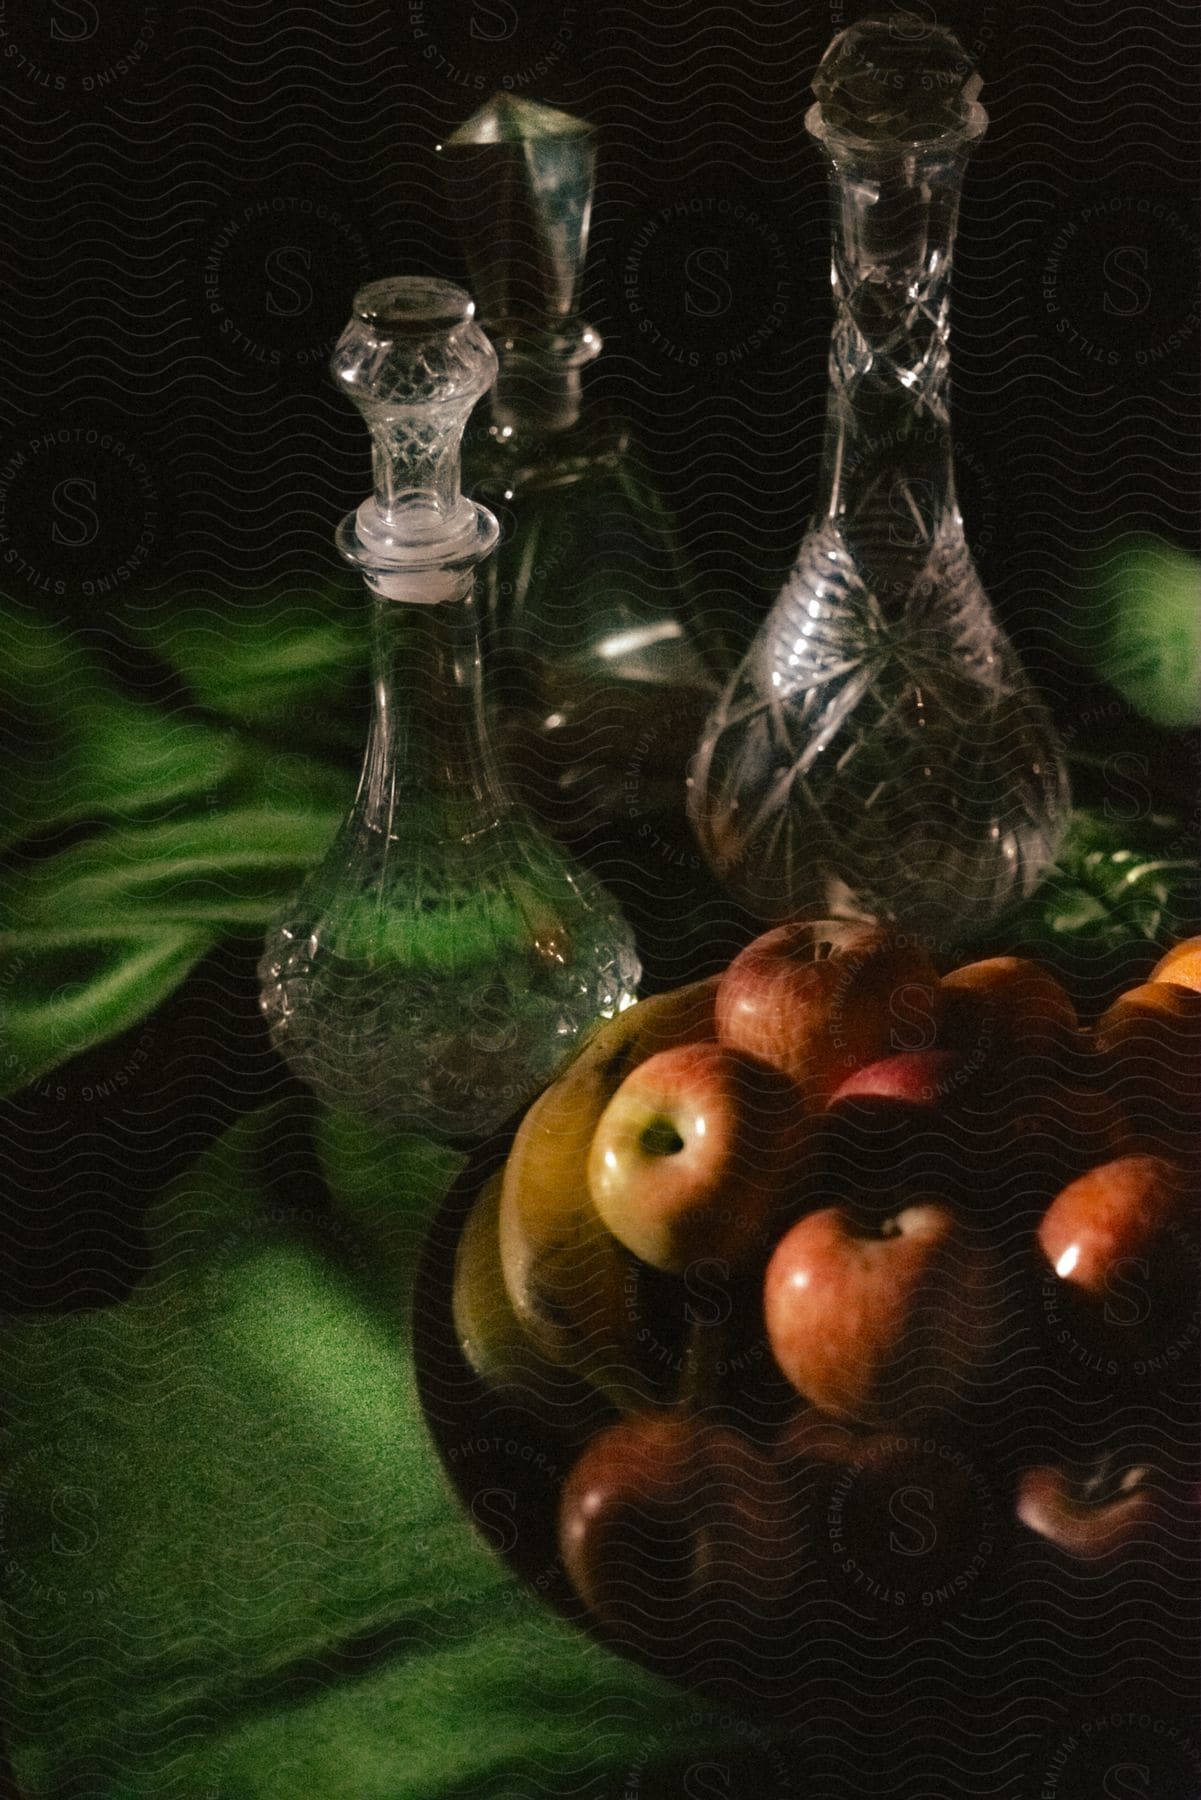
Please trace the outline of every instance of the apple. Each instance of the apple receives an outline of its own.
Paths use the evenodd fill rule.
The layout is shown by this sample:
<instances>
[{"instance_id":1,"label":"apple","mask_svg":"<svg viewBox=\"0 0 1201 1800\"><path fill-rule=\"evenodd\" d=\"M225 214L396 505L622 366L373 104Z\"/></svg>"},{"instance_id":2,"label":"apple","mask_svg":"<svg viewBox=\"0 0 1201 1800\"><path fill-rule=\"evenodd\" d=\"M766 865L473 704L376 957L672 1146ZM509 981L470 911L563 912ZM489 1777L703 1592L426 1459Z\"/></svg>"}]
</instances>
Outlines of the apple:
<instances>
[{"instance_id":1,"label":"apple","mask_svg":"<svg viewBox=\"0 0 1201 1800\"><path fill-rule=\"evenodd\" d=\"M598 1120L587 1160L588 1191L601 1221L630 1252L658 1269L678 1275L700 1256L739 1263L768 1242L769 1225L788 1177L802 1116L796 1087L778 1072L713 1042L701 1041L655 1054L627 1075Z\"/></svg>"},{"instance_id":2,"label":"apple","mask_svg":"<svg viewBox=\"0 0 1201 1800\"><path fill-rule=\"evenodd\" d=\"M1197 1205L1192 1182L1183 1168L1159 1157L1136 1155L1114 1159L1080 1175L1055 1197L1037 1229L1037 1244L1055 1278L1083 1304L1081 1321L1087 1331L1102 1332L1116 1345L1118 1331L1125 1329L1136 1349L1145 1350L1149 1342L1180 1327L1182 1310L1195 1300L1197 1257Z\"/></svg>"},{"instance_id":3,"label":"apple","mask_svg":"<svg viewBox=\"0 0 1201 1800\"><path fill-rule=\"evenodd\" d=\"M960 1052L973 1066L995 1070L1008 1085L1020 1079L1052 1079L1079 1053L1083 1042L1075 1007L1062 985L1036 962L1015 956L1000 956L968 964L943 976L941 986L940 1042Z\"/></svg>"},{"instance_id":4,"label":"apple","mask_svg":"<svg viewBox=\"0 0 1201 1800\"><path fill-rule=\"evenodd\" d=\"M827 1576L849 1575L850 1596L858 1607L875 1600L898 1622L915 1615L930 1616L922 1597L944 1590L942 1598L967 1592L994 1559L998 1522L991 1484L977 1468L967 1444L927 1433L861 1432L808 1407L788 1422L776 1438L775 1455L818 1556L828 1558Z\"/></svg>"},{"instance_id":5,"label":"apple","mask_svg":"<svg viewBox=\"0 0 1201 1800\"><path fill-rule=\"evenodd\" d=\"M863 1066L847 1077L834 1092L829 1103L832 1107L849 1100L880 1099L897 1102L910 1107L937 1107L955 1095L971 1076L964 1057L950 1050L924 1049L895 1054Z\"/></svg>"},{"instance_id":6,"label":"apple","mask_svg":"<svg viewBox=\"0 0 1201 1800\"><path fill-rule=\"evenodd\" d=\"M980 1178L987 1181L990 1164L1013 1222L1033 1227L1052 1197L1067 1183L1089 1168L1135 1151L1138 1146L1134 1131L1112 1087L1081 1073L1039 1083L1013 1094L985 1081L980 1092L978 1110L970 1114L970 1135L976 1152Z\"/></svg>"},{"instance_id":7,"label":"apple","mask_svg":"<svg viewBox=\"0 0 1201 1800\"><path fill-rule=\"evenodd\" d=\"M848 1198L897 1211L896 1196L910 1185L925 1193L936 1187L945 1199L974 1199L980 1182L971 1179L976 1159L976 1133L966 1128L965 1104L978 1082L975 1073L956 1052L932 1049L904 1052L875 1061L852 1073L835 1091L820 1118L825 1127L824 1164L827 1175L826 1192L814 1204L833 1204Z\"/></svg>"},{"instance_id":8,"label":"apple","mask_svg":"<svg viewBox=\"0 0 1201 1800\"><path fill-rule=\"evenodd\" d=\"M650 1414L621 1421L599 1434L586 1447L564 1484L559 1511L559 1547L565 1570L575 1590L595 1619L630 1647L661 1660L676 1654L715 1659L737 1641L739 1624L759 1631L765 1618L779 1613L793 1584L800 1544L783 1482L771 1459L741 1434L685 1414Z\"/></svg>"},{"instance_id":9,"label":"apple","mask_svg":"<svg viewBox=\"0 0 1201 1800\"><path fill-rule=\"evenodd\" d=\"M793 924L775 928L758 937L735 957L719 983L714 1007L719 1041L762 1060L793 1078L810 1104L821 1105L851 1072L894 1051L933 1044L938 979L927 952L911 937L879 927L843 927L824 957L816 953L824 946L813 924Z\"/></svg>"},{"instance_id":10,"label":"apple","mask_svg":"<svg viewBox=\"0 0 1201 1800\"><path fill-rule=\"evenodd\" d=\"M829 1207L802 1217L780 1241L766 1271L763 1311L769 1344L781 1372L807 1400L834 1416L873 1426L912 1420L954 1405L987 1358L994 1339L998 1273L987 1250L944 1204L929 1202L907 1205L878 1227L865 1228L843 1208Z\"/></svg>"},{"instance_id":11,"label":"apple","mask_svg":"<svg viewBox=\"0 0 1201 1800\"><path fill-rule=\"evenodd\" d=\"M527 1110L504 1166L496 1235L505 1287L515 1318L545 1359L593 1383L620 1411L635 1410L661 1396L664 1370L641 1367L636 1334L627 1304L634 1259L600 1222L587 1192L587 1160L597 1122L628 1071L664 1049L712 1037L716 978L643 1000L600 1025L570 1065Z\"/></svg>"},{"instance_id":12,"label":"apple","mask_svg":"<svg viewBox=\"0 0 1201 1800\"><path fill-rule=\"evenodd\" d=\"M1086 1471L1047 1464L1026 1470L1018 1480L1014 1509L1019 1522L1073 1562L1117 1572L1141 1555L1163 1570L1165 1557L1174 1545L1177 1558L1184 1552L1190 1559L1196 1540L1196 1502L1190 1500L1182 1483L1171 1481L1151 1464L1126 1458L1105 1458Z\"/></svg>"},{"instance_id":13,"label":"apple","mask_svg":"<svg viewBox=\"0 0 1201 1800\"><path fill-rule=\"evenodd\" d=\"M1164 978L1140 985L1119 997L1102 1016L1096 1025L1095 1040L1103 1078L1122 1102L1143 1149L1181 1156L1195 1155L1201 1148L1201 992Z\"/></svg>"},{"instance_id":14,"label":"apple","mask_svg":"<svg viewBox=\"0 0 1201 1800\"><path fill-rule=\"evenodd\" d=\"M1149 983L1166 982L1184 986L1201 993L1201 936L1195 936L1179 943L1165 953L1153 969L1148 979Z\"/></svg>"}]
</instances>

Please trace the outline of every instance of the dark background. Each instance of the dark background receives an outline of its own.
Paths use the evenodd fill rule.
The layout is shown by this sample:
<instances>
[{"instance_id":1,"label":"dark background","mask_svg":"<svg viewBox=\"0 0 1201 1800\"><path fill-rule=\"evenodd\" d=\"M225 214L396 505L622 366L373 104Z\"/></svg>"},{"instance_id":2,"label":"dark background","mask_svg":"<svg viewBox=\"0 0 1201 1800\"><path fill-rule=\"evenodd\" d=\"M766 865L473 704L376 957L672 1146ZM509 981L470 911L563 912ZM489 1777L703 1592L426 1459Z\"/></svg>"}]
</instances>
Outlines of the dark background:
<instances>
[{"instance_id":1,"label":"dark background","mask_svg":"<svg viewBox=\"0 0 1201 1800\"><path fill-rule=\"evenodd\" d=\"M323 6L25 3L0 9L5 263L0 329L7 350L0 425L0 583L85 634L125 683L184 707L115 635L112 610L135 593L346 589L330 539L336 521L368 488L367 437L324 369L357 284L387 272L467 273L441 195L437 143L499 87L576 111L601 127L601 157L582 309L606 340L592 385L627 414L676 513L703 599L752 627L803 531L817 476L830 311L824 168L803 127L813 69L831 35L862 12L851 0L707 7L516 0L347 0ZM1192 5L920 3L912 29L947 22L980 59L991 124L966 178L954 283L955 454L969 538L995 605L1063 719L1079 709L1082 675L1064 651L1059 625L1089 601L1089 564L1116 535L1145 529L1188 544L1197 490L1195 208L1197 16ZM2 1297L20 1308L71 1307L113 1300L137 1277L140 1205L235 1112L281 1082L254 1008L252 944L209 960L147 1026L58 1070L6 1108L12 1226Z\"/></svg>"},{"instance_id":2,"label":"dark background","mask_svg":"<svg viewBox=\"0 0 1201 1800\"><path fill-rule=\"evenodd\" d=\"M568 108L600 126L602 150L582 310L606 340L592 383L629 416L679 522L704 600L753 623L804 529L817 475L829 315L826 178L803 124L813 69L831 35L866 9L850 0L751 0L738 8L593 0L330 0L317 7L23 0L0 7L4 375L0 405L0 586L82 631L126 684L163 698L162 671L117 644L112 607L138 592L309 591L338 581L333 525L368 488L367 436L324 372L356 287L368 277L413 271L467 278L440 194L436 144L499 87ZM1195 172L1198 13L1186 1L915 4L917 20L949 23L979 56L991 125L966 179L954 284L955 452L969 540L996 608L1064 720L1079 708L1083 677L1064 649L1059 624L1089 602L1089 564L1117 535L1146 530L1191 544L1198 482ZM282 1085L254 1007L253 943L211 957L146 1026L56 1071L3 1109L6 1245L0 1304L35 1313L112 1303L138 1278L142 1206L236 1114Z\"/></svg>"}]
</instances>

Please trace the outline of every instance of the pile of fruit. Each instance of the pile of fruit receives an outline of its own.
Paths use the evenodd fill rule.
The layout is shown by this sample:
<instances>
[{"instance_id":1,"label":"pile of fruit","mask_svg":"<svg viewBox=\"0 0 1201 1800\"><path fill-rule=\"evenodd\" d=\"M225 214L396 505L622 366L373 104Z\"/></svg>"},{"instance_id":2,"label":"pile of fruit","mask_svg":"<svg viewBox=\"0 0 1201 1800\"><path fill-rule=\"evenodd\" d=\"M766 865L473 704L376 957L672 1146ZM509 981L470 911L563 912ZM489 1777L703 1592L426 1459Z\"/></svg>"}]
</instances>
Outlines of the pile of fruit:
<instances>
[{"instance_id":1,"label":"pile of fruit","mask_svg":"<svg viewBox=\"0 0 1201 1800\"><path fill-rule=\"evenodd\" d=\"M572 1464L559 1496L558 1545L568 1578L599 1628L666 1667L691 1667L687 1645L797 1640L813 1602L921 1615L970 1590L1014 1548L1097 1579L1132 1565L1178 1577L1194 1558L1198 1489L1169 1391L1194 1407L1198 1336L1198 1097L1201 1092L1201 939L1179 945L1086 1030L1063 986L1041 967L1018 957L989 958L940 974L920 939L883 928L825 923L781 926L750 943L719 978L642 1002L606 1025L524 1118L503 1173L482 1192L462 1237L454 1282L457 1336L474 1370L571 1444ZM1097 1420L1134 1422L1098 1456ZM911 1579L905 1548L924 1539L929 1553Z\"/></svg>"}]
</instances>

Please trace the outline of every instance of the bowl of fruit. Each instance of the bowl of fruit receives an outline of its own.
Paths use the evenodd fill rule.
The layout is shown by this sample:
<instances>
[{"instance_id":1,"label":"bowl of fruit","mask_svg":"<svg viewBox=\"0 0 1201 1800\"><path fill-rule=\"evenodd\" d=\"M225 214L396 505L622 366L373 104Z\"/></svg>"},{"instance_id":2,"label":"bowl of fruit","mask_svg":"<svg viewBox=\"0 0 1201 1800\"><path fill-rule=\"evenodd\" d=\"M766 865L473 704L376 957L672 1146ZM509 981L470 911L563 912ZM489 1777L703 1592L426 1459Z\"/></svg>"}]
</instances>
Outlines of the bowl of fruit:
<instances>
[{"instance_id":1,"label":"bowl of fruit","mask_svg":"<svg viewBox=\"0 0 1201 1800\"><path fill-rule=\"evenodd\" d=\"M820 1669L860 1669L923 1634L996 1647L1019 1616L1045 1636L1074 1613L1108 1614L1117 1596L1151 1613L1195 1605L1198 1302L1197 1097L1201 1090L1201 939L1180 945L1087 1026L1063 985L1035 961L1008 955L941 969L920 936L882 927L814 921L773 928L745 947L720 976L640 1002L603 1026L525 1115L502 1162L459 1193L443 1223L444 1268L417 1348L428 1415L460 1497L501 1548L542 1593L615 1648L710 1694L799 1704Z\"/></svg>"}]
</instances>

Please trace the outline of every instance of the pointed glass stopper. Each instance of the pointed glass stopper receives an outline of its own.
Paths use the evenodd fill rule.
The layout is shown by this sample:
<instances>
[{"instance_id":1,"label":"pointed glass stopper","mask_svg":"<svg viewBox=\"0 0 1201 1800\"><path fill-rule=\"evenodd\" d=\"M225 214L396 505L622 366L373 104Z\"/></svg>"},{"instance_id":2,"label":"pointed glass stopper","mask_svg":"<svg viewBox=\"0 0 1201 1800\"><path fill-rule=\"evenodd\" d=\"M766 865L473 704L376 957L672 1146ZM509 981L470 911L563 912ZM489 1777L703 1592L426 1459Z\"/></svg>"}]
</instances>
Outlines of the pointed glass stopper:
<instances>
[{"instance_id":1,"label":"pointed glass stopper","mask_svg":"<svg viewBox=\"0 0 1201 1800\"><path fill-rule=\"evenodd\" d=\"M646 811L682 813L685 766L711 700L719 689L700 650L694 603L673 523L624 425L599 413L582 391L581 371L601 351L601 338L576 312L587 245L596 157L596 133L586 121L528 100L497 93L441 146L445 186L501 368L487 423L473 426L469 452L473 486L504 521L504 537L490 570L491 658L498 677L501 734L508 766L539 814L567 832L582 832L604 817Z\"/></svg>"},{"instance_id":2,"label":"pointed glass stopper","mask_svg":"<svg viewBox=\"0 0 1201 1800\"><path fill-rule=\"evenodd\" d=\"M499 92L450 136L442 146L445 188L464 248L482 320L501 350L501 375L493 410L504 412L511 397L515 411L526 414L539 405L565 414L573 402L578 411L579 369L599 353L602 339L575 311L587 248L596 158L595 132L589 124L567 113Z\"/></svg>"}]
</instances>

